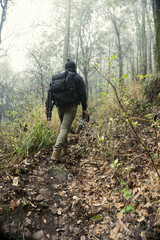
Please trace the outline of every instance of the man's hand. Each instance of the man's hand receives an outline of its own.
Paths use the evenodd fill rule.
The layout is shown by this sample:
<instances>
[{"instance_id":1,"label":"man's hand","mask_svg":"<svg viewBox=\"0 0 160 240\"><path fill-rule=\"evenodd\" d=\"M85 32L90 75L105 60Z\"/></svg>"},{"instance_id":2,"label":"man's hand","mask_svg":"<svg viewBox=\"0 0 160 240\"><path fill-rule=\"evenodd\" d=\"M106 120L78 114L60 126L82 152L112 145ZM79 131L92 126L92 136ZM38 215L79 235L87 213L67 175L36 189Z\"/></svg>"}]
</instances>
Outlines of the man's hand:
<instances>
[{"instance_id":1,"label":"man's hand","mask_svg":"<svg viewBox=\"0 0 160 240\"><path fill-rule=\"evenodd\" d=\"M90 118L89 120L89 115L87 111L85 110L83 110L83 115L84 115L87 122L89 122Z\"/></svg>"},{"instance_id":2,"label":"man's hand","mask_svg":"<svg viewBox=\"0 0 160 240\"><path fill-rule=\"evenodd\" d=\"M46 108L45 106L45 112L47 115L48 110L47 106Z\"/></svg>"}]
</instances>

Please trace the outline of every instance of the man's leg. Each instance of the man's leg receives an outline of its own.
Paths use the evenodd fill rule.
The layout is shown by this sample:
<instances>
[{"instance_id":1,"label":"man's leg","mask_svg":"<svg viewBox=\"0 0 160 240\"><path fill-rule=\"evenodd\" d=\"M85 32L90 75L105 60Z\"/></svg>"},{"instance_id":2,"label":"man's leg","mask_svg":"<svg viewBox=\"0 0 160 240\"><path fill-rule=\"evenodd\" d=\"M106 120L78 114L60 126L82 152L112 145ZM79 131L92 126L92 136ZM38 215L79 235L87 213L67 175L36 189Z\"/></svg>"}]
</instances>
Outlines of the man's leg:
<instances>
[{"instance_id":1,"label":"man's leg","mask_svg":"<svg viewBox=\"0 0 160 240\"><path fill-rule=\"evenodd\" d=\"M76 115L77 110L77 106L75 105L73 105L63 108L60 107L58 110L60 118L61 122L62 120L60 132L57 138L56 143L53 149L54 150L53 152L54 154L52 156L55 154L56 156L60 155L60 152L62 148L67 148L67 139L70 128L74 119ZM54 157L51 158L54 159ZM63 119L62 117L63 115Z\"/></svg>"}]
</instances>

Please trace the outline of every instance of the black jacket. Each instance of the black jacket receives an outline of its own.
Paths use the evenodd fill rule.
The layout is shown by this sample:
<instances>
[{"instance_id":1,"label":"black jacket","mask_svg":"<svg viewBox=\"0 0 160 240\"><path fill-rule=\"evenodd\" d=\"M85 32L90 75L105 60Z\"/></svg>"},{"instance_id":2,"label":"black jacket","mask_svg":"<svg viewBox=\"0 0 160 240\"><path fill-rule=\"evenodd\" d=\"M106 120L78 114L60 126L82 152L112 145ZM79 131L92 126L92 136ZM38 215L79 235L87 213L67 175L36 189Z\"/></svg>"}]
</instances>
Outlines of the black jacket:
<instances>
[{"instance_id":1,"label":"black jacket","mask_svg":"<svg viewBox=\"0 0 160 240\"><path fill-rule=\"evenodd\" d=\"M85 110L87 109L87 103L86 92L83 78L75 71L77 70L71 69L65 69L67 70L75 73L75 75L73 75L73 79L75 86L75 93L76 91L75 97L73 101L75 105L78 105L80 102L82 105L82 109ZM48 100L47 98L46 105L46 106L49 105L47 104Z\"/></svg>"},{"instance_id":2,"label":"black jacket","mask_svg":"<svg viewBox=\"0 0 160 240\"><path fill-rule=\"evenodd\" d=\"M74 98L77 98L74 100L76 105L80 104L79 103L79 101L82 105L82 109L85 110L87 109L87 105L86 92L84 83L83 79L80 75L76 73L73 77L73 80L75 84L75 88L77 95L78 96Z\"/></svg>"}]
</instances>

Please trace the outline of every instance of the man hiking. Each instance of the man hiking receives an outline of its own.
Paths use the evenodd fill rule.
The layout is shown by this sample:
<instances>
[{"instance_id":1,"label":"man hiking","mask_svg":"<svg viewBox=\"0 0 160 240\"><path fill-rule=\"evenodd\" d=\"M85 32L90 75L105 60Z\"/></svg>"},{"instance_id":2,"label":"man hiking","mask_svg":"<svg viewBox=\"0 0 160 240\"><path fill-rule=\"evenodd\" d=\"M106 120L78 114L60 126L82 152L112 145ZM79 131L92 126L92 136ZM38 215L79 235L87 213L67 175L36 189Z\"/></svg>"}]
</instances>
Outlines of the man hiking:
<instances>
[{"instance_id":1,"label":"man hiking","mask_svg":"<svg viewBox=\"0 0 160 240\"><path fill-rule=\"evenodd\" d=\"M68 60L65 65L65 71L60 72L56 73L52 76L52 81L50 85L50 89L52 97L53 103L53 105L56 105L58 112L59 117L61 122L61 126L60 131L55 144L53 148L51 159L58 162L62 162L62 161L61 157L67 154L67 139L70 128L74 119L76 115L78 104L81 103L82 107L82 113L85 117L87 120L88 116L86 100L86 92L84 82L82 77L77 73L76 68L76 64L72 61L68 59ZM48 110L48 100L49 102L48 98L46 102L46 107L45 111L47 112Z\"/></svg>"}]
</instances>

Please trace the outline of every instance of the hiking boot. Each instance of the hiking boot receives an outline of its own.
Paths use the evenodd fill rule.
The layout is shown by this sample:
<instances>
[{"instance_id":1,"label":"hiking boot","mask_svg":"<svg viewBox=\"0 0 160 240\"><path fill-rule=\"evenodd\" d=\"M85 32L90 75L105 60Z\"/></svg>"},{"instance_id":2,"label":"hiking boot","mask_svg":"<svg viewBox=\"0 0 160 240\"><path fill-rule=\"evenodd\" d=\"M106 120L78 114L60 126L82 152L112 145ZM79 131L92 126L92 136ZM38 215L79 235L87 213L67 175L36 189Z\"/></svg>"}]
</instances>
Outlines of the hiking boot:
<instances>
[{"instance_id":1,"label":"hiking boot","mask_svg":"<svg viewBox=\"0 0 160 240\"><path fill-rule=\"evenodd\" d=\"M66 154L67 156L67 148L62 148L61 153L61 157L65 156Z\"/></svg>"},{"instance_id":2,"label":"hiking boot","mask_svg":"<svg viewBox=\"0 0 160 240\"><path fill-rule=\"evenodd\" d=\"M62 160L61 159L60 156L60 152L55 150L52 152L51 160L58 161Z\"/></svg>"}]
</instances>

